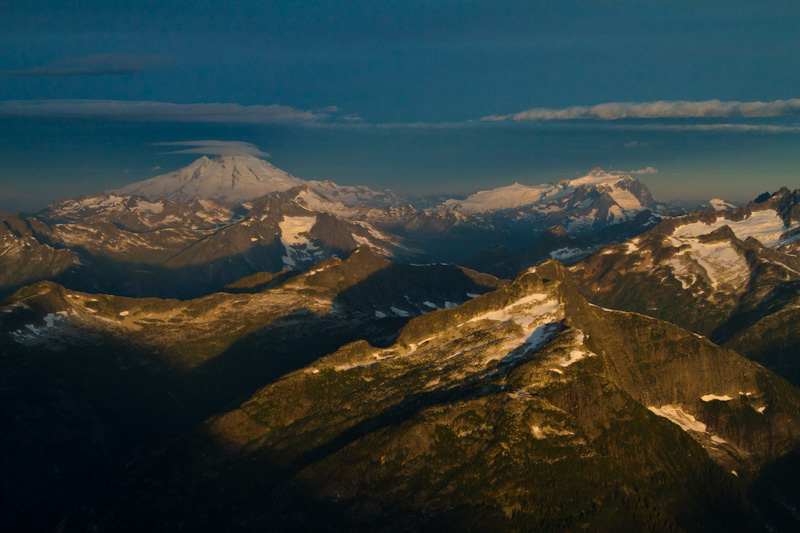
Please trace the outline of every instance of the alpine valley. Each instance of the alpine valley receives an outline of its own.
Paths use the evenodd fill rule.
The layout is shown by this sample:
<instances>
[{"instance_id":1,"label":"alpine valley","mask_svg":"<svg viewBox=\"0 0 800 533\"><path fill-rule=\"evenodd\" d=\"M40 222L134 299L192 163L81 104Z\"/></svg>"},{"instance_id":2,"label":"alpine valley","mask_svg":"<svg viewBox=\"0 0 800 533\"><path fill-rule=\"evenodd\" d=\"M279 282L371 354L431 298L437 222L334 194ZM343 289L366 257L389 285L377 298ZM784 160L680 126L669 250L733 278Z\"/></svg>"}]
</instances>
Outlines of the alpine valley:
<instances>
[{"instance_id":1,"label":"alpine valley","mask_svg":"<svg viewBox=\"0 0 800 533\"><path fill-rule=\"evenodd\" d=\"M0 232L0 503L4 531L800 531L800 198L800 190L781 189L738 207L715 198L706 209L691 210L657 202L641 180L596 168L581 178L534 186L515 184L461 198L435 198L297 178L256 157L236 155L201 159L177 171L96 195L56 202L38 213L4 213Z\"/></svg>"}]
</instances>

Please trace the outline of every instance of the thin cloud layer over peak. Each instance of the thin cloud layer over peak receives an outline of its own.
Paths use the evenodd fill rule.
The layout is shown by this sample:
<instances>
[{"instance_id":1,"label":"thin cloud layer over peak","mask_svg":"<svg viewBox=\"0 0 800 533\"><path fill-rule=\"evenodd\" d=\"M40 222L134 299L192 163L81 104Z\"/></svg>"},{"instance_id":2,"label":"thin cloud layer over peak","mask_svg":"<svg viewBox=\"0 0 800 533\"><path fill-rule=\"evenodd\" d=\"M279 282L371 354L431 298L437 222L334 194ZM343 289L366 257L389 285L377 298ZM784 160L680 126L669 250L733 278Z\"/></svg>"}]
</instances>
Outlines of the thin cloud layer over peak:
<instances>
[{"instance_id":1,"label":"thin cloud layer over peak","mask_svg":"<svg viewBox=\"0 0 800 533\"><path fill-rule=\"evenodd\" d=\"M180 147L184 146L192 148L163 152L166 154L196 154L230 156L233 155L243 155L264 158L270 157L269 153L261 151L256 145L247 142L239 141L197 140L195 141L188 141L166 142L156 143L155 146L168 147Z\"/></svg>"},{"instance_id":2,"label":"thin cloud layer over peak","mask_svg":"<svg viewBox=\"0 0 800 533\"><path fill-rule=\"evenodd\" d=\"M723 101L714 99L705 101L666 101L642 102L613 102L590 106L575 106L561 109L545 108L536 108L518 113L505 115L493 115L482 117L481 121L527 121L649 119L678 118L747 118L787 116L800 114L800 99L778 100L770 102L751 102Z\"/></svg>"},{"instance_id":3,"label":"thin cloud layer over peak","mask_svg":"<svg viewBox=\"0 0 800 533\"><path fill-rule=\"evenodd\" d=\"M131 121L167 122L230 123L315 123L335 118L339 108L332 107L315 110L305 110L276 104L246 106L234 103L202 103L184 104L148 101L86 100L16 100L0 102L0 117L100 118Z\"/></svg>"}]
</instances>

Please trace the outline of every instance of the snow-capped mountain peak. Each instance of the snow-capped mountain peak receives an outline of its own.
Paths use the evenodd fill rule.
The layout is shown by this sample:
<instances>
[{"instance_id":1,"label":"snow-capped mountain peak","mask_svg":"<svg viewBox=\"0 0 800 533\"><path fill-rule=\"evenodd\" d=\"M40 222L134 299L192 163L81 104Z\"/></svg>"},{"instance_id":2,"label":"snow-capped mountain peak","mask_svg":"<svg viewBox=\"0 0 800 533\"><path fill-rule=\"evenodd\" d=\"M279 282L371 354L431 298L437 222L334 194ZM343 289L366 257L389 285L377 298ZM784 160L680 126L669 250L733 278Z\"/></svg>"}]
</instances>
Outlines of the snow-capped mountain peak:
<instances>
[{"instance_id":1,"label":"snow-capped mountain peak","mask_svg":"<svg viewBox=\"0 0 800 533\"><path fill-rule=\"evenodd\" d=\"M306 186L318 192L336 203L351 207L359 205L378 207L405 205L408 200L391 191L377 191L365 186L341 186L329 180L319 181L307 181L296 177L259 158L245 155L233 155L210 158L203 156L184 168L125 186L106 193L127 196L137 195L149 200L164 199L179 202L186 202L203 199L211 199L235 203L242 203L274 192L283 192L296 187Z\"/></svg>"},{"instance_id":2,"label":"snow-capped mountain peak","mask_svg":"<svg viewBox=\"0 0 800 533\"><path fill-rule=\"evenodd\" d=\"M609 172L596 168L581 178L563 180L556 184L524 185L518 183L476 193L463 200L450 199L441 204L443 208L475 213L490 212L527 206L544 205L567 197L579 190L594 190L600 193L607 193L623 213L632 213L641 211L655 202L646 187L639 181L626 174Z\"/></svg>"},{"instance_id":3,"label":"snow-capped mountain peak","mask_svg":"<svg viewBox=\"0 0 800 533\"><path fill-rule=\"evenodd\" d=\"M235 155L231 156L221 156L210 159L204 156L182 169L123 187L112 192L125 195L139 195L149 199L154 199L160 197L175 201L187 201L210 198L233 202L243 202L273 192L283 191L308 183L303 180L295 177L263 160L250 156Z\"/></svg>"}]
</instances>

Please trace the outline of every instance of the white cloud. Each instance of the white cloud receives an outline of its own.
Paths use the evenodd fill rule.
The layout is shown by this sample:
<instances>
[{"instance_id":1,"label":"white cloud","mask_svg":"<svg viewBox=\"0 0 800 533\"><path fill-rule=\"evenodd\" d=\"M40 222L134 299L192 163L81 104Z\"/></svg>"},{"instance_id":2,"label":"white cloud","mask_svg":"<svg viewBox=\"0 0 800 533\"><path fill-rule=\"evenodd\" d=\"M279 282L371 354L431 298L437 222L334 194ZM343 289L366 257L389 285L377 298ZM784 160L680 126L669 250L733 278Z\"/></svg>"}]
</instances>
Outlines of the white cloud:
<instances>
[{"instance_id":1,"label":"white cloud","mask_svg":"<svg viewBox=\"0 0 800 533\"><path fill-rule=\"evenodd\" d=\"M596 120L613 120L630 118L643 119L672 118L739 118L774 117L800 114L800 98L767 102L746 102L713 100L701 101L616 102L606 103L593 106L575 106L561 109L547 108L536 108L518 113L505 115L494 115L483 117L481 121L538 121L583 119Z\"/></svg>"},{"instance_id":2,"label":"white cloud","mask_svg":"<svg viewBox=\"0 0 800 533\"><path fill-rule=\"evenodd\" d=\"M637 175L647 175L658 174L659 170L651 166L648 166L643 169L627 170L612 170L608 173L614 174Z\"/></svg>"},{"instance_id":3,"label":"white cloud","mask_svg":"<svg viewBox=\"0 0 800 533\"><path fill-rule=\"evenodd\" d=\"M632 170L627 173L634 175L653 174L657 174L659 170L655 168L650 166L645 167L644 169Z\"/></svg>"},{"instance_id":4,"label":"white cloud","mask_svg":"<svg viewBox=\"0 0 800 533\"><path fill-rule=\"evenodd\" d=\"M314 123L332 118L337 108L333 107L317 110L305 110L275 104L245 106L233 103L210 103L180 104L164 102L101 100L18 100L0 102L0 116L74 117L89 118L105 118L136 121L171 122L249 123Z\"/></svg>"},{"instance_id":5,"label":"white cloud","mask_svg":"<svg viewBox=\"0 0 800 533\"><path fill-rule=\"evenodd\" d=\"M177 147L184 146L191 147L186 149L164 152L167 154L194 154L217 155L248 155L256 157L268 157L271 155L262 151L256 146L250 143L239 141L197 140L195 141L185 141L156 143L155 146L173 146Z\"/></svg>"}]
</instances>

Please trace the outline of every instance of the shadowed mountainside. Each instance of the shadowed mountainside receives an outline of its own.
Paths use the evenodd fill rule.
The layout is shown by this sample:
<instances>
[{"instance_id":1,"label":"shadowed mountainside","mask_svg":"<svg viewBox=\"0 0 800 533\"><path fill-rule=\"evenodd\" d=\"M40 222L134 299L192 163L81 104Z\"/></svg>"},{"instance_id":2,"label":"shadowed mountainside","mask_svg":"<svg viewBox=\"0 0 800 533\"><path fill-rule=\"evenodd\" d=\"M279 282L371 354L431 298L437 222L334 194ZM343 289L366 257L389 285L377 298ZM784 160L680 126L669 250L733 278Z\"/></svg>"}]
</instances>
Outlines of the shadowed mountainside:
<instances>
[{"instance_id":1,"label":"shadowed mountainside","mask_svg":"<svg viewBox=\"0 0 800 533\"><path fill-rule=\"evenodd\" d=\"M345 261L334 259L319 265L319 270L294 277L264 292L244 294L221 293L190 301L130 298L79 293L45 281L19 291L7 301L0 314L0 346L2 371L0 394L3 398L0 424L8 438L3 440L3 515L18 527L24 523L46 525L64 505L93 486L111 467L139 447L155 439L191 427L211 415L233 408L261 387L358 338L378 344L392 343L398 329L412 317L446 304L454 305L500 285L497 279L448 265L421 267L394 265L363 247Z\"/></svg>"},{"instance_id":2,"label":"shadowed mountainside","mask_svg":"<svg viewBox=\"0 0 800 533\"><path fill-rule=\"evenodd\" d=\"M239 407L157 447L121 471L95 496L93 504L73 516L66 529L134 530L138 528L239 529L417 530L421 529L524 530L616 529L622 527L660 531L758 529L764 520L745 491L763 465L790 452L800 439L800 392L761 367L676 326L637 314L609 311L588 304L571 285L564 268L552 262L517 277L512 284L454 307L411 319L394 342L381 348L360 340L266 386Z\"/></svg>"}]
</instances>

